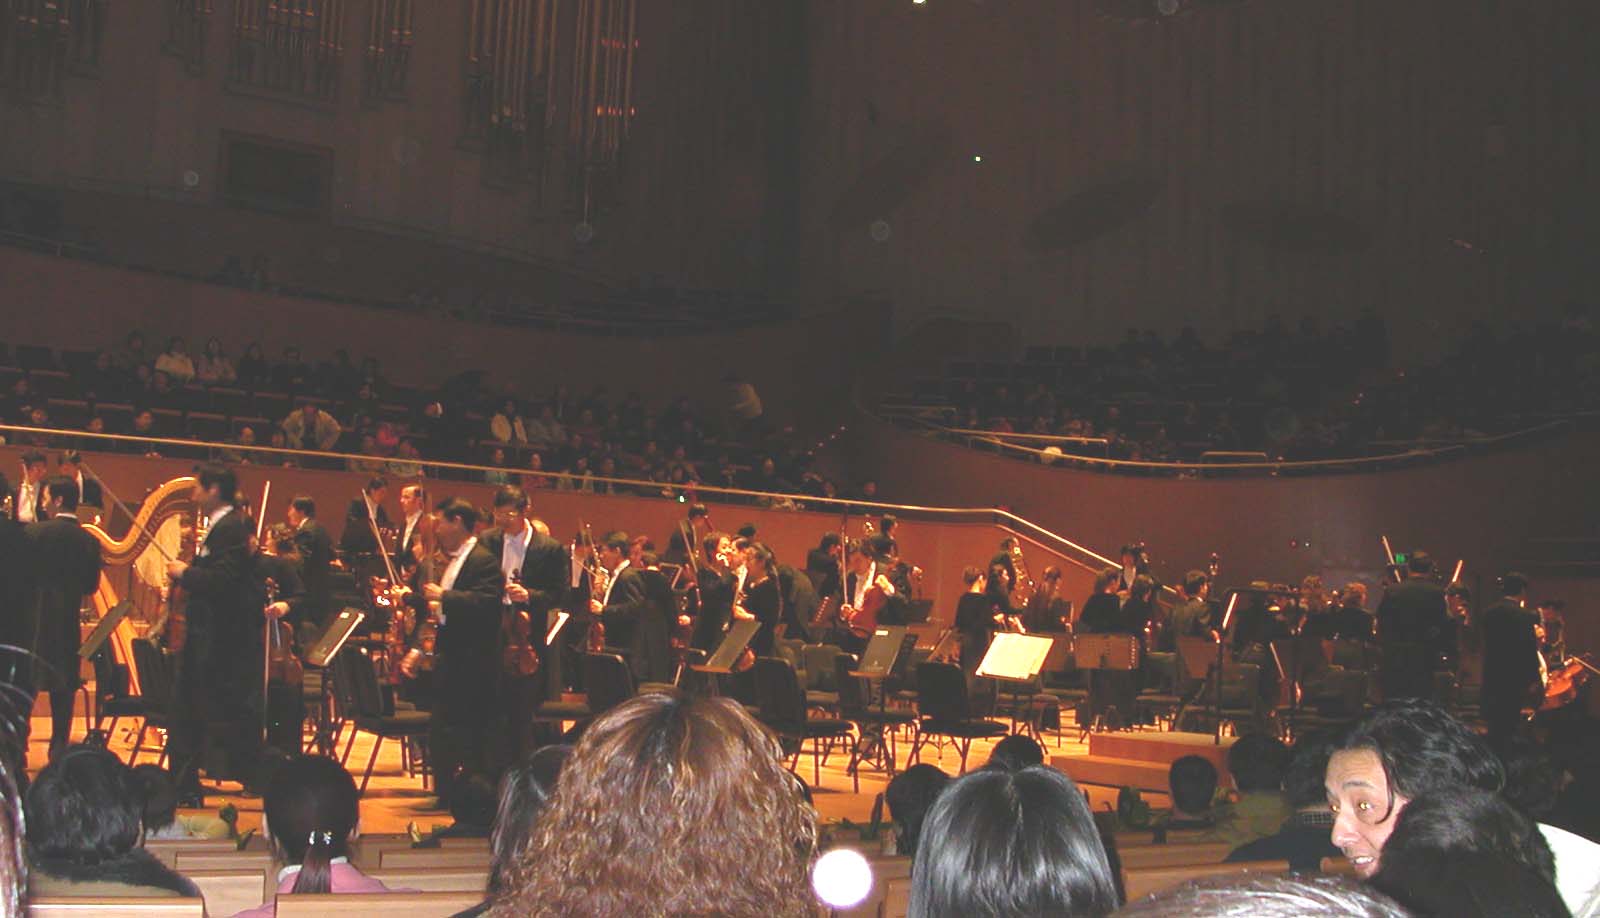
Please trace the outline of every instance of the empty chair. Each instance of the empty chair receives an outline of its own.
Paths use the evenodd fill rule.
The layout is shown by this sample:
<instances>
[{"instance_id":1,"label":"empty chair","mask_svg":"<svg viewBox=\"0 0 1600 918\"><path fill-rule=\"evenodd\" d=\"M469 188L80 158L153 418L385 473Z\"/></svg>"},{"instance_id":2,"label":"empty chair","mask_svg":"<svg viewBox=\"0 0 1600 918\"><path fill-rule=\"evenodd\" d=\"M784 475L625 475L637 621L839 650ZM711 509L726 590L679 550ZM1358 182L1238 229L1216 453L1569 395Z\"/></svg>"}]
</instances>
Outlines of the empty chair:
<instances>
[{"instance_id":1,"label":"empty chair","mask_svg":"<svg viewBox=\"0 0 1600 918\"><path fill-rule=\"evenodd\" d=\"M806 700L793 667L788 662L777 658L763 657L756 660L754 674L763 721L783 738L795 744L793 758L797 762L805 742L811 741L814 764L814 784L820 784L820 763L826 751L818 746L826 739L826 750L831 751L833 742L850 736L853 728L848 721L833 719L812 719L807 717Z\"/></svg>"},{"instance_id":2,"label":"empty chair","mask_svg":"<svg viewBox=\"0 0 1600 918\"><path fill-rule=\"evenodd\" d=\"M917 670L919 721L910 759L919 762L920 750L930 736L945 736L951 738L960 754L961 772L965 772L972 741L976 738L1002 737L1010 731L1005 724L986 718L971 702L964 673L956 663L922 663Z\"/></svg>"},{"instance_id":3,"label":"empty chair","mask_svg":"<svg viewBox=\"0 0 1600 918\"><path fill-rule=\"evenodd\" d=\"M332 669L336 693L351 731L340 763L348 761L357 732L367 732L373 735L373 746L363 773L358 792L364 794L374 768L381 745L385 739L398 739L407 753L402 760L409 762L410 743L427 736L432 718L429 712L406 710L384 714L382 693L370 661L355 648L346 647L333 662Z\"/></svg>"},{"instance_id":4,"label":"empty chair","mask_svg":"<svg viewBox=\"0 0 1600 918\"><path fill-rule=\"evenodd\" d=\"M583 656L583 683L588 699L588 709L591 715L601 714L636 694L633 676L626 662L620 655L612 653L588 653Z\"/></svg>"}]
</instances>

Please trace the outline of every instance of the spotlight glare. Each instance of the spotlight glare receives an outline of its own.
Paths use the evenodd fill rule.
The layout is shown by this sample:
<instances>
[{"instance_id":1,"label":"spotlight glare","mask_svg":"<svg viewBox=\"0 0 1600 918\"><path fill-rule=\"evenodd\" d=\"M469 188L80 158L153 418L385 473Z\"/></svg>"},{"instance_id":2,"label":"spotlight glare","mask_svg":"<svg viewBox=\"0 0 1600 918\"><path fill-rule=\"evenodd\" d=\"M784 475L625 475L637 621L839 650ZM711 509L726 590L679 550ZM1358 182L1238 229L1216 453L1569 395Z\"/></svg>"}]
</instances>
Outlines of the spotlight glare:
<instances>
[{"instance_id":1,"label":"spotlight glare","mask_svg":"<svg viewBox=\"0 0 1600 918\"><path fill-rule=\"evenodd\" d=\"M865 900L873 887L872 870L865 857L855 849L837 848L822 855L815 863L812 876L813 888L819 899L831 908L841 910L853 908Z\"/></svg>"},{"instance_id":2,"label":"spotlight glare","mask_svg":"<svg viewBox=\"0 0 1600 918\"><path fill-rule=\"evenodd\" d=\"M973 163L983 163L983 158L981 154L975 154L973 157Z\"/></svg>"}]
</instances>

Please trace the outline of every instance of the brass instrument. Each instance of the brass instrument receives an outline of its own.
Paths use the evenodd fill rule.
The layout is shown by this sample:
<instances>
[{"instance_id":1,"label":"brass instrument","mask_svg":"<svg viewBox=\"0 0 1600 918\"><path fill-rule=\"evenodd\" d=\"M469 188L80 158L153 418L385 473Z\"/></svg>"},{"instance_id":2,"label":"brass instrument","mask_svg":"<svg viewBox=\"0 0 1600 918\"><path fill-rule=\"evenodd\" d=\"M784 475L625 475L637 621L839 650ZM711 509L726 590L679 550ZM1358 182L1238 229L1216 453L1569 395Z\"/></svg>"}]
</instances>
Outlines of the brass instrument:
<instances>
[{"instance_id":1,"label":"brass instrument","mask_svg":"<svg viewBox=\"0 0 1600 918\"><path fill-rule=\"evenodd\" d=\"M1013 585L1010 600L1013 609L1024 609L1036 590L1036 584L1029 571L1023 552L1020 538L1013 536L1010 540L1010 553L1017 579ZM1019 614L1005 615L1005 630L1021 633L1027 633Z\"/></svg>"},{"instance_id":2,"label":"brass instrument","mask_svg":"<svg viewBox=\"0 0 1600 918\"><path fill-rule=\"evenodd\" d=\"M582 535L588 550L585 565L590 577L590 602L603 604L610 585L611 573L599 560L598 551L590 525L585 522L580 524ZM606 637L604 624L599 614L595 614L588 628L585 639L587 652L598 653L604 650Z\"/></svg>"}]
</instances>

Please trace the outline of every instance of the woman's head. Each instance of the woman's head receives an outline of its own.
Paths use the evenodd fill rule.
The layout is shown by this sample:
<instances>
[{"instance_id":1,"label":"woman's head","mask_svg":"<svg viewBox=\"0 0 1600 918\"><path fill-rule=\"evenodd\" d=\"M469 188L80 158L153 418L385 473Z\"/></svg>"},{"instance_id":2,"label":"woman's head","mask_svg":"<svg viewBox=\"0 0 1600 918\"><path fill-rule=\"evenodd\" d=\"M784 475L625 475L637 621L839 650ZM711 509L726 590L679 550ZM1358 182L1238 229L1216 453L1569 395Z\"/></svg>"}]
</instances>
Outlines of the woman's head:
<instances>
[{"instance_id":1,"label":"woman's head","mask_svg":"<svg viewBox=\"0 0 1600 918\"><path fill-rule=\"evenodd\" d=\"M815 907L806 876L815 847L815 814L784 767L776 738L729 698L690 698L671 691L637 696L594 720L583 732L527 847L509 873L506 891L490 914L715 914L731 916L767 916L806 913Z\"/></svg>"},{"instance_id":2,"label":"woman's head","mask_svg":"<svg viewBox=\"0 0 1600 918\"><path fill-rule=\"evenodd\" d=\"M1076 785L1064 774L1052 768L1032 767L1020 770L985 769L965 775L944 789L924 822L916 854L909 913L914 918L953 915L1027 916L1046 914L1097 915L1109 913L1119 905L1111 870L1088 806Z\"/></svg>"},{"instance_id":3,"label":"woman's head","mask_svg":"<svg viewBox=\"0 0 1600 918\"><path fill-rule=\"evenodd\" d=\"M897 853L906 856L915 856L921 829L929 809L951 780L948 774L931 764L919 763L908 768L891 779L884 792L884 799L895 828Z\"/></svg>"},{"instance_id":4,"label":"woman's head","mask_svg":"<svg viewBox=\"0 0 1600 918\"><path fill-rule=\"evenodd\" d=\"M44 862L56 861L86 868L124 856L140 844L143 833L143 792L132 771L111 753L101 748L81 745L70 747L57 761L45 767L27 790L25 805L28 833L28 846L34 857Z\"/></svg>"},{"instance_id":5,"label":"woman's head","mask_svg":"<svg viewBox=\"0 0 1600 918\"><path fill-rule=\"evenodd\" d=\"M499 799L490 840L492 855L489 888L490 894L497 894L504 888L507 870L525 848L537 819L553 794L561 770L570 755L572 747L568 745L549 745L537 750L507 772L500 784Z\"/></svg>"},{"instance_id":6,"label":"woman's head","mask_svg":"<svg viewBox=\"0 0 1600 918\"><path fill-rule=\"evenodd\" d=\"M293 890L298 893L329 892L329 865L333 858L347 855L349 841L356 831L358 820L358 794L351 775L336 761L320 756L300 755L284 762L273 774L263 801L265 827L288 864L299 864L302 868Z\"/></svg>"},{"instance_id":7,"label":"woman's head","mask_svg":"<svg viewBox=\"0 0 1600 918\"><path fill-rule=\"evenodd\" d=\"M1421 794L1466 786L1497 792L1505 780L1502 766L1482 740L1437 705L1415 698L1384 703L1355 725L1330 754L1324 786L1335 818L1331 840L1351 861L1359 875L1367 878L1378 870L1380 853L1405 805Z\"/></svg>"}]
</instances>

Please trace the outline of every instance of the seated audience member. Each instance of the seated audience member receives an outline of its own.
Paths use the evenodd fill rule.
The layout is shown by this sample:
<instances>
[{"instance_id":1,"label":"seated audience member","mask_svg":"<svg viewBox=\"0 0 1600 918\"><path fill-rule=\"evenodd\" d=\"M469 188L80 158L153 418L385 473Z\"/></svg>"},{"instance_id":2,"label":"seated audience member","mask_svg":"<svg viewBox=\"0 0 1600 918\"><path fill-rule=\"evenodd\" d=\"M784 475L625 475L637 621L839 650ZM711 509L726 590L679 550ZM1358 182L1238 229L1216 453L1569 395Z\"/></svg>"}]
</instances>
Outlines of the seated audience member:
<instances>
[{"instance_id":1,"label":"seated audience member","mask_svg":"<svg viewBox=\"0 0 1600 918\"><path fill-rule=\"evenodd\" d=\"M376 893L391 892L382 882L367 877L348 862L349 843L356 834L358 819L358 795L351 775L335 760L321 756L301 755L288 760L275 770L263 799L263 827L284 867L278 874L277 892L307 894L330 893ZM269 918L275 914L275 902L239 913L240 918Z\"/></svg>"},{"instance_id":2,"label":"seated audience member","mask_svg":"<svg viewBox=\"0 0 1600 918\"><path fill-rule=\"evenodd\" d=\"M233 833L233 827L220 818L205 815L181 816L177 813L178 795L170 774L159 765L143 764L131 769L143 792L143 812L142 821L146 839L229 838Z\"/></svg>"},{"instance_id":3,"label":"seated audience member","mask_svg":"<svg viewBox=\"0 0 1600 918\"><path fill-rule=\"evenodd\" d=\"M1286 802L1294 811L1276 833L1237 847L1226 859L1231 862L1269 860L1287 860L1293 869L1299 871L1317 871L1323 858L1338 858L1341 852L1330 843L1330 831L1333 820L1323 783L1327 762L1334 743L1334 734L1325 731L1303 733L1295 744L1283 781Z\"/></svg>"},{"instance_id":4,"label":"seated audience member","mask_svg":"<svg viewBox=\"0 0 1600 918\"><path fill-rule=\"evenodd\" d=\"M1555 874L1553 854L1534 821L1518 811L1499 795L1476 788L1460 787L1420 795L1411 801L1400 816L1383 850L1383 867L1378 876L1390 870L1392 858L1399 852L1424 849L1448 852L1478 852L1514 862L1536 873L1548 881L1553 881Z\"/></svg>"},{"instance_id":5,"label":"seated audience member","mask_svg":"<svg viewBox=\"0 0 1600 918\"><path fill-rule=\"evenodd\" d=\"M1522 863L1482 851L1418 848L1385 854L1382 868L1370 881L1372 886L1397 900L1419 918L1568 918L1572 915L1550 881Z\"/></svg>"},{"instance_id":6,"label":"seated audience member","mask_svg":"<svg viewBox=\"0 0 1600 918\"><path fill-rule=\"evenodd\" d=\"M582 733L525 850L508 872L507 888L486 914L500 918L529 915L715 915L742 918L817 914L808 876L816 845L816 816L785 769L777 739L729 697L687 697L674 691L636 696L595 719Z\"/></svg>"},{"instance_id":7,"label":"seated audience member","mask_svg":"<svg viewBox=\"0 0 1600 918\"><path fill-rule=\"evenodd\" d=\"M57 761L45 767L27 791L25 807L27 842L32 871L29 880L30 897L197 897L199 890L143 849L142 790L131 770L107 750L81 745L69 747Z\"/></svg>"},{"instance_id":8,"label":"seated audience member","mask_svg":"<svg viewBox=\"0 0 1600 918\"><path fill-rule=\"evenodd\" d=\"M1035 739L1022 734L1011 734L998 741L991 751L987 767L1000 767L1014 770L1044 764L1044 751Z\"/></svg>"},{"instance_id":9,"label":"seated audience member","mask_svg":"<svg viewBox=\"0 0 1600 918\"><path fill-rule=\"evenodd\" d=\"M925 819L915 857L908 915L912 918L971 915L999 918L1046 915L1095 916L1108 914L1118 907L1118 892L1106 853L1084 795L1068 776L1055 769L1037 766L1014 771L1000 768L984 768L957 779L941 793Z\"/></svg>"},{"instance_id":10,"label":"seated audience member","mask_svg":"<svg viewBox=\"0 0 1600 918\"><path fill-rule=\"evenodd\" d=\"M1213 804L1219 778L1216 768L1209 760L1199 756L1189 755L1175 760L1169 768L1169 790L1172 803L1172 812L1167 829L1212 829L1216 821Z\"/></svg>"},{"instance_id":11,"label":"seated audience member","mask_svg":"<svg viewBox=\"0 0 1600 918\"><path fill-rule=\"evenodd\" d=\"M1325 783L1335 818L1332 840L1352 862L1358 874L1368 878L1379 870L1382 850L1408 802L1423 794L1472 787L1498 793L1504 788L1504 769L1484 740L1431 701L1408 699L1385 703L1371 712L1348 733L1330 758ZM1600 846L1541 823L1539 827L1555 857L1557 885L1571 913L1581 916L1600 915Z\"/></svg>"},{"instance_id":12,"label":"seated audience member","mask_svg":"<svg viewBox=\"0 0 1600 918\"><path fill-rule=\"evenodd\" d=\"M1193 881L1154 893L1129 905L1117 913L1118 918L1304 918L1308 916L1330 916L1334 918L1412 918L1411 914L1394 901L1364 885L1347 879L1331 877L1290 877L1271 874L1251 873L1224 875Z\"/></svg>"},{"instance_id":13,"label":"seated audience member","mask_svg":"<svg viewBox=\"0 0 1600 918\"><path fill-rule=\"evenodd\" d=\"M567 745L550 745L538 749L507 771L500 784L498 806L490 839L491 858L487 901L458 914L453 918L475 918L486 913L495 899L506 889L508 872L526 847L537 819L553 794L559 775L573 748Z\"/></svg>"},{"instance_id":14,"label":"seated audience member","mask_svg":"<svg viewBox=\"0 0 1600 918\"><path fill-rule=\"evenodd\" d=\"M1431 701L1403 699L1385 703L1367 714L1340 741L1330 755L1324 784L1335 819L1331 839L1352 863L1358 875L1368 878L1378 871L1382 849L1406 804L1421 794L1473 787L1497 793L1503 784L1503 769L1483 741Z\"/></svg>"},{"instance_id":15,"label":"seated audience member","mask_svg":"<svg viewBox=\"0 0 1600 918\"><path fill-rule=\"evenodd\" d=\"M903 856L915 856L922 825L930 808L951 780L948 774L930 763L919 763L894 776L884 790L884 797L895 834L896 853Z\"/></svg>"},{"instance_id":16,"label":"seated audience member","mask_svg":"<svg viewBox=\"0 0 1600 918\"><path fill-rule=\"evenodd\" d=\"M190 383L196 376L196 370L191 357L187 354L185 340L181 337L175 336L170 339L167 350L158 356L154 364L155 371L166 375L174 385L181 386Z\"/></svg>"},{"instance_id":17,"label":"seated audience member","mask_svg":"<svg viewBox=\"0 0 1600 918\"><path fill-rule=\"evenodd\" d=\"M1238 738L1227 754L1228 767L1239 793L1239 799L1218 815L1216 835L1219 840L1241 845L1276 833L1294 812L1284 797L1282 786L1290 751L1281 741L1263 734L1250 734Z\"/></svg>"}]
</instances>

